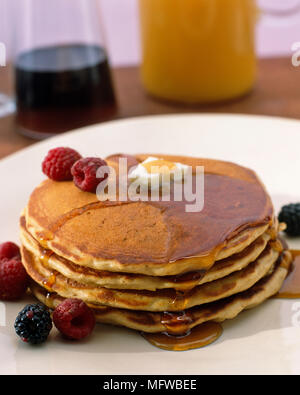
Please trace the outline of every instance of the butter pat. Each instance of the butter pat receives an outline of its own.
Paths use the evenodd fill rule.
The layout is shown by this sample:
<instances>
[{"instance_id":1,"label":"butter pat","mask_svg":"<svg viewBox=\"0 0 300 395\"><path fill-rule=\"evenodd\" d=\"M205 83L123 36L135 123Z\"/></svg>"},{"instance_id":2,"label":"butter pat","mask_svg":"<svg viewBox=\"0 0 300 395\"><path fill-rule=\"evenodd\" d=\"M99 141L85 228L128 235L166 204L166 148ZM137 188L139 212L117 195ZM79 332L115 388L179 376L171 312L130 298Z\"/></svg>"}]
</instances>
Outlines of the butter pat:
<instances>
[{"instance_id":1,"label":"butter pat","mask_svg":"<svg viewBox=\"0 0 300 395\"><path fill-rule=\"evenodd\" d=\"M153 187L160 187L169 184L170 180L174 180L178 178L182 182L183 175L184 175L188 168L188 166L177 162L166 161L166 160L154 157L149 157L137 166L130 172L128 176L130 181L138 180L140 185L147 185ZM176 174L182 177L174 177L175 173Z\"/></svg>"}]
</instances>

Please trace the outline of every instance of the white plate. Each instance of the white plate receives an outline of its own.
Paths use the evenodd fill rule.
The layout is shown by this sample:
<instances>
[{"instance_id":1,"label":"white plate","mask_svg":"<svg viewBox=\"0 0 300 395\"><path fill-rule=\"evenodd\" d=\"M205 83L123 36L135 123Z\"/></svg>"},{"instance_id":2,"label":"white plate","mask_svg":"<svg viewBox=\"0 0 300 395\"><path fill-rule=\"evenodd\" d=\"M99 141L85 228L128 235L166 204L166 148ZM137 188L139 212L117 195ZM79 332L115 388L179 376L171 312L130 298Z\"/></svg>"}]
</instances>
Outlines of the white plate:
<instances>
[{"instance_id":1,"label":"white plate","mask_svg":"<svg viewBox=\"0 0 300 395\"><path fill-rule=\"evenodd\" d=\"M255 309L244 312L235 319L224 323L224 333L216 342L202 349L183 352L171 352L158 349L150 345L135 331L99 324L90 338L82 342L70 342L63 340L54 328L47 342L36 347L24 343L14 334L13 323L17 314L28 301L0 303L0 374L244 374L300 374L300 300L287 300L271 299ZM33 188L44 178L41 171L42 159L50 148L65 145L77 149L85 156L104 156L118 152L134 153L139 152L168 153L208 157L233 161L252 168L260 175L272 197L277 210L285 203L300 201L300 122L278 118L224 115L176 115L170 116L144 117L113 122L86 128L41 142L0 161L1 202L0 211L0 241L18 241L18 218ZM300 238L290 241L293 248L300 247Z\"/></svg>"}]
</instances>

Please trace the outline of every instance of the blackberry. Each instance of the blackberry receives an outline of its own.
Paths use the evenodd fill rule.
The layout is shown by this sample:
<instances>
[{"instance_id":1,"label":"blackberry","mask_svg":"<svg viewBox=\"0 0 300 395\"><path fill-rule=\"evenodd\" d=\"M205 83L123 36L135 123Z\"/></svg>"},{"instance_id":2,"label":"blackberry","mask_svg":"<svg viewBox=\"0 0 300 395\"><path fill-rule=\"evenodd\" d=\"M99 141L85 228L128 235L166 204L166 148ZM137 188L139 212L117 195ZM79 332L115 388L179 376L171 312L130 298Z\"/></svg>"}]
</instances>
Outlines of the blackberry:
<instances>
[{"instance_id":1,"label":"blackberry","mask_svg":"<svg viewBox=\"0 0 300 395\"><path fill-rule=\"evenodd\" d=\"M292 203L283 206L278 216L278 220L286 224L286 229L285 231L287 235L292 236L300 236L300 203Z\"/></svg>"},{"instance_id":2,"label":"blackberry","mask_svg":"<svg viewBox=\"0 0 300 395\"><path fill-rule=\"evenodd\" d=\"M38 344L44 342L47 338L52 328L52 322L49 310L44 306L40 304L27 304L19 313L15 321L14 327L17 335L25 342L33 344Z\"/></svg>"}]
</instances>

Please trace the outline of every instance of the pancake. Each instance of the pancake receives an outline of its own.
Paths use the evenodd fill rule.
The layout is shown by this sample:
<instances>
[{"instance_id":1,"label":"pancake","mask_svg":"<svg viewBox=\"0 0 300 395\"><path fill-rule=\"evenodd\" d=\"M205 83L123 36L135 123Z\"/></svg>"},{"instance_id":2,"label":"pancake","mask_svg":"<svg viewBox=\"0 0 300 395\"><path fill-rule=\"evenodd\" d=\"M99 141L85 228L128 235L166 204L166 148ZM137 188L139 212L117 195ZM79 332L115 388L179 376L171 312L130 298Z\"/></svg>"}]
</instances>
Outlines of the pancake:
<instances>
[{"instance_id":1,"label":"pancake","mask_svg":"<svg viewBox=\"0 0 300 395\"><path fill-rule=\"evenodd\" d=\"M187 310L184 313L190 318L186 324L184 330L188 330L204 322L211 321L221 322L228 319L233 319L244 310L252 308L264 302L264 301L277 293L281 287L284 280L287 276L292 259L291 255L287 250L281 255L276 264L272 273L264 277L248 290L242 292L221 300ZM166 327L162 322L162 313L158 313L111 308L89 304L94 311L97 322L101 323L127 327L135 330L152 333L157 333L166 331ZM33 293L37 299L52 309L58 306L64 299L55 293L49 293L37 284L33 283L31 287Z\"/></svg>"},{"instance_id":2,"label":"pancake","mask_svg":"<svg viewBox=\"0 0 300 395\"><path fill-rule=\"evenodd\" d=\"M27 250L37 257L39 257L50 270L59 272L64 276L70 279L84 284L119 289L130 289L154 291L160 289L171 288L177 290L188 290L194 288L195 286L221 278L235 271L243 269L251 262L257 259L264 249L271 237L270 233L266 232L241 252L217 262L213 267L206 272L199 271L186 273L180 276L169 276L159 277L136 274L110 272L106 271L101 271L77 265L40 246L36 240L30 235L26 228L25 218L21 217L20 225L21 231L20 235L22 243Z\"/></svg>"},{"instance_id":3,"label":"pancake","mask_svg":"<svg viewBox=\"0 0 300 395\"><path fill-rule=\"evenodd\" d=\"M198 165L205 166L205 184L204 209L198 213L189 213L185 211L186 201L178 202L171 198L171 202L99 202L96 195L80 191L72 182L55 182L48 179L33 191L25 211L26 225L29 232L41 245L67 260L78 265L111 272L144 274L150 276L159 276L176 275L195 270L209 270L215 262L242 251L265 232L272 225L274 216L272 203L263 185L253 171L228 162L192 158L172 157L176 161L194 166ZM139 161L143 156L137 156Z\"/></svg>"},{"instance_id":4,"label":"pancake","mask_svg":"<svg viewBox=\"0 0 300 395\"><path fill-rule=\"evenodd\" d=\"M118 154L109 156L108 163L118 172L118 158L128 157L130 168L151 156L174 162L193 166L192 184L194 193L197 185L196 166L204 166L204 206L201 212L187 212L186 205L192 203L185 197L181 202L176 199L172 190L169 201L100 201L96 194L81 191L71 182L55 182L48 179L41 183L32 193L20 220L20 229L22 262L32 281L31 289L34 295L52 309L66 298L79 298L92 308L98 322L124 326L149 333L166 332L173 334L176 321L176 333L186 333L192 328L206 321L220 321L233 318L245 309L251 308L261 303L279 290L288 272L292 256L278 236L281 226L275 217L272 202L263 184L253 171L233 163L215 160L151 154L134 156Z\"/></svg>"},{"instance_id":5,"label":"pancake","mask_svg":"<svg viewBox=\"0 0 300 395\"><path fill-rule=\"evenodd\" d=\"M227 241L227 243L216 255L213 260L211 256L196 257L192 257L176 261L176 265L172 262L157 263L145 262L142 264L129 263L124 264L113 259L107 259L103 260L99 259L81 260L80 256L77 252L67 253L70 249L63 248L56 243L55 239L47 242L44 238L40 239L32 228L28 227L40 245L45 249L52 251L59 256L80 266L97 270L122 273L129 273L142 274L156 276L178 275L195 270L200 270L207 271L212 267L214 262L227 258L242 251L262 235L268 231L269 225L262 225L251 228L247 228L231 239ZM206 267L206 259L213 261Z\"/></svg>"},{"instance_id":6,"label":"pancake","mask_svg":"<svg viewBox=\"0 0 300 395\"><path fill-rule=\"evenodd\" d=\"M133 310L158 311L179 311L187 309L194 306L207 303L227 297L236 293L244 291L252 286L269 272L278 258L280 253L271 242L258 258L243 269L217 280L201 285L195 287L186 293L178 292L173 289L158 290L154 292L143 290L123 290L109 289L97 286L93 286L77 282L65 277L60 273L52 271L45 267L39 256L35 256L23 246L21 250L23 264L30 277L36 282L45 287L51 292L53 291L66 298L78 298L86 302Z\"/></svg>"}]
</instances>

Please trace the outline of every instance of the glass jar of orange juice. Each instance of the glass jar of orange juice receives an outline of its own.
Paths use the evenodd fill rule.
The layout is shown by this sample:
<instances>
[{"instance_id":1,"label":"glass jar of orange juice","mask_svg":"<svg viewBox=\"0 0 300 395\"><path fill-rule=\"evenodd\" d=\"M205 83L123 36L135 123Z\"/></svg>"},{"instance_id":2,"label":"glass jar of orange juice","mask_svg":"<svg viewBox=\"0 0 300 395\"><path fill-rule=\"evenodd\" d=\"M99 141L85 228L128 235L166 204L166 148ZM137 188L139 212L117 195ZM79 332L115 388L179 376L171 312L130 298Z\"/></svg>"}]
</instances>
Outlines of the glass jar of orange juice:
<instances>
[{"instance_id":1,"label":"glass jar of orange juice","mask_svg":"<svg viewBox=\"0 0 300 395\"><path fill-rule=\"evenodd\" d=\"M147 91L156 97L189 103L202 102L215 102L239 97L251 90L254 84L256 77L255 26L259 13L255 0L139 0L142 47L142 62L141 71L142 81Z\"/></svg>"}]
</instances>

